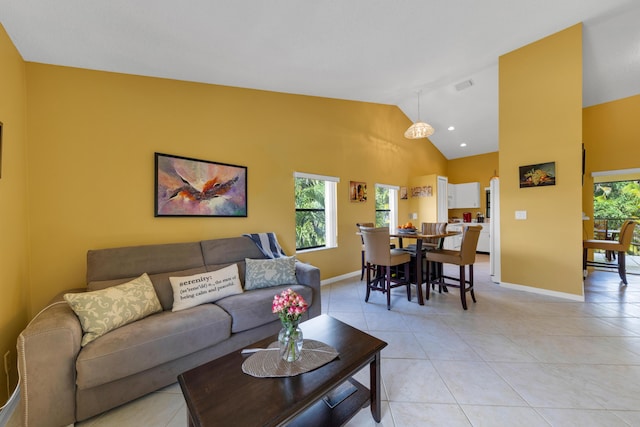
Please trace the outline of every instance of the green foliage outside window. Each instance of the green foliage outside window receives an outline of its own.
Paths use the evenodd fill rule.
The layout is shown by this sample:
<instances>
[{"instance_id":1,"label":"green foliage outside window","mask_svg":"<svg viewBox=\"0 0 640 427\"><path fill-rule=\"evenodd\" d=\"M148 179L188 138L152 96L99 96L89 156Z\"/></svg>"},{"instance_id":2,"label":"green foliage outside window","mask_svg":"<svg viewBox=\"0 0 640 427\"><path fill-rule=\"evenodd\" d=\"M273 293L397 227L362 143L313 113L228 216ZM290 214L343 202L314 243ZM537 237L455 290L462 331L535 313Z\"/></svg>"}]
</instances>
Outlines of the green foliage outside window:
<instances>
[{"instance_id":1,"label":"green foliage outside window","mask_svg":"<svg viewBox=\"0 0 640 427\"><path fill-rule=\"evenodd\" d=\"M640 181L620 181L618 182L598 183L594 185L594 220L599 221L606 220L608 230L619 229L626 219L640 219ZM631 253L637 252L640 245L640 231L636 225L634 233L633 243L630 248Z\"/></svg>"},{"instance_id":2,"label":"green foliage outside window","mask_svg":"<svg viewBox=\"0 0 640 427\"><path fill-rule=\"evenodd\" d=\"M376 227L390 227L390 207L389 200L390 192L388 188L376 187L375 193L376 211L376 219L375 221Z\"/></svg>"},{"instance_id":3,"label":"green foliage outside window","mask_svg":"<svg viewBox=\"0 0 640 427\"><path fill-rule=\"evenodd\" d=\"M325 204L325 185L324 181L305 178L295 178L295 185L296 223L296 249L307 249L325 246L326 227Z\"/></svg>"},{"instance_id":4,"label":"green foliage outside window","mask_svg":"<svg viewBox=\"0 0 640 427\"><path fill-rule=\"evenodd\" d=\"M619 182L601 183L595 184L594 191L594 217L605 219L619 219L621 223L628 218L640 218L640 181L621 181Z\"/></svg>"}]
</instances>

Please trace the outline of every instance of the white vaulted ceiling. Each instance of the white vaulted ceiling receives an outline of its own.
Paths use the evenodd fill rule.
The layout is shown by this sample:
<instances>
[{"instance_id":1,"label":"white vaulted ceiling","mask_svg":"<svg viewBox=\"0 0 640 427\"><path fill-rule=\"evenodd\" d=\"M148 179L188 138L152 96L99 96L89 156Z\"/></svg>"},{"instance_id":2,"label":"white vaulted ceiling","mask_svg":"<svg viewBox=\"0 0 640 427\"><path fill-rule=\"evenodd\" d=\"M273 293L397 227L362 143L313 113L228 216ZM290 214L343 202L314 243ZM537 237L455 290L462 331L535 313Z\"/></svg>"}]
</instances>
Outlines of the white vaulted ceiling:
<instances>
[{"instance_id":1,"label":"white vaulted ceiling","mask_svg":"<svg viewBox=\"0 0 640 427\"><path fill-rule=\"evenodd\" d=\"M184 0L0 0L0 21L26 61L290 93L396 105L414 122L418 119L416 92L422 91L420 116L437 130L430 139L449 160L498 150L498 57L513 50L583 21L584 25L584 76L583 105L588 106L640 93L640 2L634 0L315 0ZM471 80L472 86L457 91L456 85ZM456 131L446 130L452 124Z\"/></svg>"}]
</instances>

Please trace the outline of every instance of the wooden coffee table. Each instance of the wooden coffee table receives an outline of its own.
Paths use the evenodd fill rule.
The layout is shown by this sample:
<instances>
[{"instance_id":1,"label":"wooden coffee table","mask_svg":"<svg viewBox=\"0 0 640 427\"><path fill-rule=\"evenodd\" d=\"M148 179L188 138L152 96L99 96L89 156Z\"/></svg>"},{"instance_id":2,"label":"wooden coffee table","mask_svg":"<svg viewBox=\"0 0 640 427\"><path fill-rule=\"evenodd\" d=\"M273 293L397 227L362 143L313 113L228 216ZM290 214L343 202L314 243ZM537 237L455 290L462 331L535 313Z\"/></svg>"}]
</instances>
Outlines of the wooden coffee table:
<instances>
[{"instance_id":1,"label":"wooden coffee table","mask_svg":"<svg viewBox=\"0 0 640 427\"><path fill-rule=\"evenodd\" d=\"M339 353L338 358L312 371L292 377L278 378L257 378L242 372L242 364L248 356L236 351L181 374L178 379L187 404L189 426L203 427L208 426L336 426L344 424L362 408L370 404L373 418L377 423L381 419L380 396L380 352L388 344L325 314L301 323L304 337L322 342L335 348ZM358 390L331 409L322 398L346 381L351 382ZM370 368L370 390L351 377L368 364ZM258 342L248 347L264 348L276 340L275 336Z\"/></svg>"}]
</instances>

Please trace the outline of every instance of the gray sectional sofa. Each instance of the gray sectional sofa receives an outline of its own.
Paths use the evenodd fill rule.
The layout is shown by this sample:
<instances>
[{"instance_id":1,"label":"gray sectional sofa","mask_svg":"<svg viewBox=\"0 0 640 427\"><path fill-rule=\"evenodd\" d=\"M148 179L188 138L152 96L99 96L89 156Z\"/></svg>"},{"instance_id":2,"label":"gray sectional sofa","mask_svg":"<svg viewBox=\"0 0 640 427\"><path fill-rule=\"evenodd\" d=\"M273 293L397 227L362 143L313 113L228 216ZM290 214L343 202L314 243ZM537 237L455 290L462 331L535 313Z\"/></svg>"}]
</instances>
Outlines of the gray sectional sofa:
<instances>
[{"instance_id":1,"label":"gray sectional sofa","mask_svg":"<svg viewBox=\"0 0 640 427\"><path fill-rule=\"evenodd\" d=\"M321 313L320 273L318 268L296 261L295 274L298 283L252 290L180 311L172 311L173 293L169 277L185 276L217 270L236 262L241 282L244 286L245 258L265 259L263 254L248 236L195 242L115 248L89 251L87 257L87 288L72 292L97 290L124 283L145 273L149 275L163 310L111 331L82 347L83 330L79 319L61 295L33 319L19 336L18 343L21 401L25 427L64 426L83 420L173 383L180 373L276 333L281 327L278 319L270 310L274 295L289 287L301 294L310 305L305 318L315 317Z\"/></svg>"}]
</instances>

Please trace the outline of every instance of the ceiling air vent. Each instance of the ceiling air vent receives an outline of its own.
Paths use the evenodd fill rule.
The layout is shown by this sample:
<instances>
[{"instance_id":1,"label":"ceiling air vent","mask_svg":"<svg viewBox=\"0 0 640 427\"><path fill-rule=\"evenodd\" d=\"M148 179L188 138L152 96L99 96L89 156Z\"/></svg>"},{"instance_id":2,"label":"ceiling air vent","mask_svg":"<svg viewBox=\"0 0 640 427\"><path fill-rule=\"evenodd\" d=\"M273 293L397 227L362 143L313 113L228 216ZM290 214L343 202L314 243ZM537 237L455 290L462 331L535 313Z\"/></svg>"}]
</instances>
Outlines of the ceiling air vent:
<instances>
[{"instance_id":1,"label":"ceiling air vent","mask_svg":"<svg viewBox=\"0 0 640 427\"><path fill-rule=\"evenodd\" d=\"M457 91L461 91L470 87L473 85L473 81L470 79L459 83L455 85L455 87Z\"/></svg>"}]
</instances>

